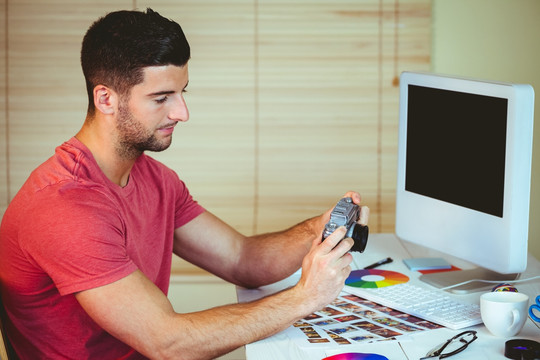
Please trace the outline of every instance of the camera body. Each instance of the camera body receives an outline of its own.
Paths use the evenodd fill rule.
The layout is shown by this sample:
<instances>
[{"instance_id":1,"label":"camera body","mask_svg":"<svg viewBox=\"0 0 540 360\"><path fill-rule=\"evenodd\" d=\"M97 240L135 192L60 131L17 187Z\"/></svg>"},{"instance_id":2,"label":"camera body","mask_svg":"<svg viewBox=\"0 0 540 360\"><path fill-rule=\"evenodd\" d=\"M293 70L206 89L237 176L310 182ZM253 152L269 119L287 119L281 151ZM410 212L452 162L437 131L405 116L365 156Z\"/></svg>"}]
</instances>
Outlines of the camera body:
<instances>
[{"instance_id":1,"label":"camera body","mask_svg":"<svg viewBox=\"0 0 540 360\"><path fill-rule=\"evenodd\" d=\"M339 200L339 201L330 214L330 220L325 226L323 234L323 241L340 226L344 226L348 229L345 237L350 237L355 241L351 251L363 252L367 244L367 240L369 231L368 227L357 223L360 213L360 207L352 202L352 198L348 197Z\"/></svg>"}]
</instances>

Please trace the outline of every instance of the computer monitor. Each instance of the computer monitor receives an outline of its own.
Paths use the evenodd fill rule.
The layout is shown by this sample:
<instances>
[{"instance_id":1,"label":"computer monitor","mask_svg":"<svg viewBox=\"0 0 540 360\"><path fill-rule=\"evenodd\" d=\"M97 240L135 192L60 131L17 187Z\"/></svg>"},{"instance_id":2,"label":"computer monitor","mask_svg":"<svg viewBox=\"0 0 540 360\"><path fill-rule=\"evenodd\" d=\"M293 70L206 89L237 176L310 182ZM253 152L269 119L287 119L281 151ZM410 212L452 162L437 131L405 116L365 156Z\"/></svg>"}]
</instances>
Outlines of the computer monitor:
<instances>
[{"instance_id":1,"label":"computer monitor","mask_svg":"<svg viewBox=\"0 0 540 360\"><path fill-rule=\"evenodd\" d=\"M525 270L527 263L527 253L533 126L534 90L530 85L494 82L425 73L404 72L400 79L398 166L396 200L396 235L401 239L431 248L475 264L480 267L471 273L456 271L420 277L433 285L444 287L468 278L489 277L507 279ZM465 291L474 291L474 284L469 284Z\"/></svg>"}]
</instances>

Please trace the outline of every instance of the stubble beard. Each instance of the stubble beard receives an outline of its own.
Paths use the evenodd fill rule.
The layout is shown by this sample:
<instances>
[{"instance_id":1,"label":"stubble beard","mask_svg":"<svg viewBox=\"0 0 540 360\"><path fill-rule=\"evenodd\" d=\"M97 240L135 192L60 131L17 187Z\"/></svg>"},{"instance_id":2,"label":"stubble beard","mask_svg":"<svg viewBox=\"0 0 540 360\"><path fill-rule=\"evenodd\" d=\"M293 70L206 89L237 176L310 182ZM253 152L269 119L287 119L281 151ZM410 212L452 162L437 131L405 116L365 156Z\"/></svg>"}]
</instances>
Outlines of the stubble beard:
<instances>
[{"instance_id":1,"label":"stubble beard","mask_svg":"<svg viewBox=\"0 0 540 360\"><path fill-rule=\"evenodd\" d=\"M173 137L168 137L162 140L157 139L153 131L145 128L142 123L136 119L125 104L120 104L118 111L118 116L116 126L119 135L116 147L118 155L125 159L132 160L138 158L145 150L159 152L165 150L170 146Z\"/></svg>"}]
</instances>

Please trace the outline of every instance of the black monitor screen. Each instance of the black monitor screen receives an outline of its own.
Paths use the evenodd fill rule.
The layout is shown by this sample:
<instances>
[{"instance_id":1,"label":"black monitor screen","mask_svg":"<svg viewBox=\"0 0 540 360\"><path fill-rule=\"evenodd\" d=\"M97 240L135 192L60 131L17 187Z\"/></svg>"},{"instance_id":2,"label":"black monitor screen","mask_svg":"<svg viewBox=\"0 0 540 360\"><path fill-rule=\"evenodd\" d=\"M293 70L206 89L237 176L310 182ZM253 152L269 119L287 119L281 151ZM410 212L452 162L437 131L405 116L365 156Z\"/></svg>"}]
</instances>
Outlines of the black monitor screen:
<instances>
[{"instance_id":1,"label":"black monitor screen","mask_svg":"<svg viewBox=\"0 0 540 360\"><path fill-rule=\"evenodd\" d=\"M409 85L408 90L407 138L405 190L496 216L503 217L503 209L507 113L508 99Z\"/></svg>"}]
</instances>

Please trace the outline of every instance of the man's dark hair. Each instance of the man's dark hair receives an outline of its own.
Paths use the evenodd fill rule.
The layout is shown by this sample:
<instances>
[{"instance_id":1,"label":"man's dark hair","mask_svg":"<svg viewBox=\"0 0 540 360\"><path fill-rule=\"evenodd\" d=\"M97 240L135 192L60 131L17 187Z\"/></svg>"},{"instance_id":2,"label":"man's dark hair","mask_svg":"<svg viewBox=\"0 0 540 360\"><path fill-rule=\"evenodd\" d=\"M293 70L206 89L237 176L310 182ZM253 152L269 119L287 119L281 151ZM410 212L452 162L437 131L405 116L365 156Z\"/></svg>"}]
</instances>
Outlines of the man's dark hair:
<instances>
[{"instance_id":1,"label":"man's dark hair","mask_svg":"<svg viewBox=\"0 0 540 360\"><path fill-rule=\"evenodd\" d=\"M83 40L81 52L81 63L86 82L87 91L89 100L88 109L88 114L93 115L95 111L93 96L93 88L100 84L104 85L123 95L127 95L133 86L143 81L143 68L150 66L158 66L169 65L184 66L190 58L190 47L180 25L173 21L165 18L158 13L149 8L145 12L124 10L110 13L94 22L88 30Z\"/></svg>"}]
</instances>

